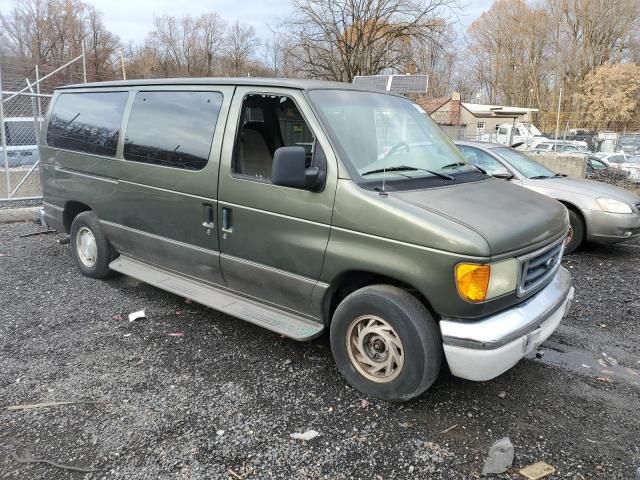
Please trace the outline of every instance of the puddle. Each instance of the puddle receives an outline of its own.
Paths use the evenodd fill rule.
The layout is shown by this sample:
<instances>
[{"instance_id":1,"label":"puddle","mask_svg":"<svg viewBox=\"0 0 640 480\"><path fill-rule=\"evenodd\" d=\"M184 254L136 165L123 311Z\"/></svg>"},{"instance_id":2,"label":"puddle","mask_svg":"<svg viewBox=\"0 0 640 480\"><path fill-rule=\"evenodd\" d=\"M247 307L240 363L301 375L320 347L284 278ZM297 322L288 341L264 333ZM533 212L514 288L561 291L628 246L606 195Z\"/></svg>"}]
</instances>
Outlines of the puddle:
<instances>
[{"instance_id":1,"label":"puddle","mask_svg":"<svg viewBox=\"0 0 640 480\"><path fill-rule=\"evenodd\" d=\"M605 362L603 357L594 357L593 353L582 351L574 351L564 352L547 348L542 350L545 354L540 358L536 358L535 353L527 358L552 366L568 369L581 374L600 378L619 379L631 384L640 385L640 371L638 370L618 365L610 365Z\"/></svg>"}]
</instances>

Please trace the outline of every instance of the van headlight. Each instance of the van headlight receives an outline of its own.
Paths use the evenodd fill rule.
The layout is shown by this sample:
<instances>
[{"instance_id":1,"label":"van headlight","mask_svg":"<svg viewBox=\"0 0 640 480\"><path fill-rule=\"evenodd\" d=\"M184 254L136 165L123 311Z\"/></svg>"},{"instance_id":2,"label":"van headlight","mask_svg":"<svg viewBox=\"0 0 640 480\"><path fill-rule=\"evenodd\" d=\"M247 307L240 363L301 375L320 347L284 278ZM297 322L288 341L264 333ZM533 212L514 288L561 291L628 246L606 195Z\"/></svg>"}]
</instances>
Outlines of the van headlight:
<instances>
[{"instance_id":1,"label":"van headlight","mask_svg":"<svg viewBox=\"0 0 640 480\"><path fill-rule=\"evenodd\" d=\"M631 207L627 204L617 200L606 198L597 198L596 201L601 210L605 212L612 213L622 213L620 214L632 213Z\"/></svg>"},{"instance_id":2,"label":"van headlight","mask_svg":"<svg viewBox=\"0 0 640 480\"><path fill-rule=\"evenodd\" d=\"M455 279L458 292L461 298L467 301L474 302L481 302L487 300L515 291L517 286L518 272L518 261L514 258L488 264L462 263L455 266Z\"/></svg>"}]
</instances>

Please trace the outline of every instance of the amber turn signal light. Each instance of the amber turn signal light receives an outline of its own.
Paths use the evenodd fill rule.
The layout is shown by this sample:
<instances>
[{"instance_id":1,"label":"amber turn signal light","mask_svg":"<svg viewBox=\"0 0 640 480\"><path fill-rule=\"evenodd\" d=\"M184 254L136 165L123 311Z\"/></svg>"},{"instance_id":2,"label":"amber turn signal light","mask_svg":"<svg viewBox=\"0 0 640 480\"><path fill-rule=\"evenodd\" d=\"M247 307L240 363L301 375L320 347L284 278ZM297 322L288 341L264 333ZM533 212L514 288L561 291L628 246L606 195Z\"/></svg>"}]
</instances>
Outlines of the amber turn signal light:
<instances>
[{"instance_id":1,"label":"amber turn signal light","mask_svg":"<svg viewBox=\"0 0 640 480\"><path fill-rule=\"evenodd\" d=\"M473 302L480 302L486 299L490 281L491 271L490 265L482 264L461 263L456 266L455 273L456 284L459 295L465 300Z\"/></svg>"}]
</instances>

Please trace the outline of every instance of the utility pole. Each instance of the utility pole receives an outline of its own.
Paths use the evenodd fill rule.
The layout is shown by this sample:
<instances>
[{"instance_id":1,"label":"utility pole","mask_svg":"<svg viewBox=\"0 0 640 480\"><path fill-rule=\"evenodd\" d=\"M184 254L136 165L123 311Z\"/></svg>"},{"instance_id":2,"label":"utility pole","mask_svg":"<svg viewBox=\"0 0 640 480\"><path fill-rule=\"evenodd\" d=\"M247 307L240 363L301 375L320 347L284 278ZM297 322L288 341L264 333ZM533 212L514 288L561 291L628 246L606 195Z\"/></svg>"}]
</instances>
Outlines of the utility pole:
<instances>
[{"instance_id":1,"label":"utility pole","mask_svg":"<svg viewBox=\"0 0 640 480\"><path fill-rule=\"evenodd\" d=\"M84 40L81 43L82 57L83 77L83 83L87 83L87 77L86 56L85 45Z\"/></svg>"},{"instance_id":2,"label":"utility pole","mask_svg":"<svg viewBox=\"0 0 640 480\"><path fill-rule=\"evenodd\" d=\"M556 140L558 139L559 129L560 113L562 97L562 87L561 87L559 92L558 105L556 122L555 139Z\"/></svg>"},{"instance_id":3,"label":"utility pole","mask_svg":"<svg viewBox=\"0 0 640 480\"><path fill-rule=\"evenodd\" d=\"M124 59L123 51L124 50L120 49L120 53L121 65L123 80L127 80L126 75Z\"/></svg>"},{"instance_id":4,"label":"utility pole","mask_svg":"<svg viewBox=\"0 0 640 480\"><path fill-rule=\"evenodd\" d=\"M4 106L2 90L2 68L0 64L0 138L4 160L4 165L6 177L6 194L8 199L11 191L11 184L9 168L8 159L6 139L5 133L4 114Z\"/></svg>"}]
</instances>

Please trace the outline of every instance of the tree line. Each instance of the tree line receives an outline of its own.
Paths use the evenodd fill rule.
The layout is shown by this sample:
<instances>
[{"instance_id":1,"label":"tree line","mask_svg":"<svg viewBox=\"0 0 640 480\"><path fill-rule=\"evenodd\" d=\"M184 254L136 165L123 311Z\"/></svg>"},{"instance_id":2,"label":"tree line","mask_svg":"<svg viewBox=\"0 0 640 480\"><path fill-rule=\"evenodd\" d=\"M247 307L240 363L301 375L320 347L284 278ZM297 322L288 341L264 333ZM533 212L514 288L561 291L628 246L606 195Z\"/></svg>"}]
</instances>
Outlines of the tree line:
<instances>
[{"instance_id":1,"label":"tree line","mask_svg":"<svg viewBox=\"0 0 640 480\"><path fill-rule=\"evenodd\" d=\"M471 24L468 30L465 50L460 52L465 61L461 62L461 93L468 98L477 94L489 103L495 103L538 108L544 114L541 122L546 124L555 123L556 110L559 102L563 123L570 121L574 126L581 122L602 125L609 120L602 117L605 111L612 123L636 120L636 128L640 128L640 87L638 83L640 55L640 2L636 0L546 0L534 3L523 0L496 0L492 7ZM611 81L609 95L616 93L615 108L604 108L601 103L612 99L599 97L605 90L596 86L608 77Z\"/></svg>"},{"instance_id":2,"label":"tree line","mask_svg":"<svg viewBox=\"0 0 640 480\"><path fill-rule=\"evenodd\" d=\"M465 8L459 0L291 0L291 14L274 27L267 38L259 38L253 26L237 21L228 24L216 11L194 16L154 16L153 26L143 42L125 44L104 25L101 12L82 0L17 0L10 12L0 12L0 54L22 62L27 70L35 64L57 66L81 54L84 45L88 81L96 81L122 78L122 60L128 78L187 76L250 76L305 77L350 82L355 76L388 73L428 74L430 97L441 97L458 90L465 101L540 108L543 123L555 122L555 111L560 101L564 121L595 123L632 121L639 116L640 4L637 0L498 0L462 33L457 23ZM65 71L63 81L79 81L78 65Z\"/></svg>"}]
</instances>

